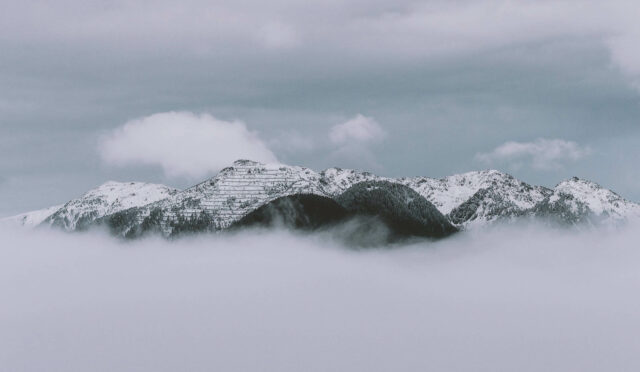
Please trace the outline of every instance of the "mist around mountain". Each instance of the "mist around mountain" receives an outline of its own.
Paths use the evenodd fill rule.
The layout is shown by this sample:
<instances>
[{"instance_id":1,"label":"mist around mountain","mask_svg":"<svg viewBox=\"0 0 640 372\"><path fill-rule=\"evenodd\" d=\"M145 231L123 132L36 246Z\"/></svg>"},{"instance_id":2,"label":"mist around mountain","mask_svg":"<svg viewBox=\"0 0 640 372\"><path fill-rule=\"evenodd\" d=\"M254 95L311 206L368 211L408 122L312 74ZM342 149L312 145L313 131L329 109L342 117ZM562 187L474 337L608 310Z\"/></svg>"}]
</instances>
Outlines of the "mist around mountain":
<instances>
[{"instance_id":1,"label":"mist around mountain","mask_svg":"<svg viewBox=\"0 0 640 372\"><path fill-rule=\"evenodd\" d=\"M640 298L636 295L640 282L640 229L627 226L614 231L597 227L583 231L551 228L531 223L471 230L440 240L411 240L396 249L351 249L328 231L317 230L294 233L283 228L251 229L229 234L190 234L170 241L155 235L123 242L97 230L71 234L55 229L0 229L0 330L0 368L9 371L255 371L452 371L639 371Z\"/></svg>"},{"instance_id":2,"label":"mist around mountain","mask_svg":"<svg viewBox=\"0 0 640 372\"><path fill-rule=\"evenodd\" d=\"M496 170L470 172L437 179L422 177L393 179L355 170L332 168L319 172L303 167L261 163L240 159L214 177L182 191L165 186L138 182L108 182L63 205L16 216L2 221L16 225L60 228L66 231L82 231L90 229L107 229L112 235L127 238L137 238L157 234L170 239L200 233L217 233L248 228L279 226L302 231L326 230L339 231L342 238L357 245L372 245L373 236L382 244L416 238L439 239L458 232L489 228L494 225L537 221L559 228L607 226L621 226L640 217L640 206L593 182L575 177L562 182L552 189L528 184Z\"/></svg>"}]
</instances>

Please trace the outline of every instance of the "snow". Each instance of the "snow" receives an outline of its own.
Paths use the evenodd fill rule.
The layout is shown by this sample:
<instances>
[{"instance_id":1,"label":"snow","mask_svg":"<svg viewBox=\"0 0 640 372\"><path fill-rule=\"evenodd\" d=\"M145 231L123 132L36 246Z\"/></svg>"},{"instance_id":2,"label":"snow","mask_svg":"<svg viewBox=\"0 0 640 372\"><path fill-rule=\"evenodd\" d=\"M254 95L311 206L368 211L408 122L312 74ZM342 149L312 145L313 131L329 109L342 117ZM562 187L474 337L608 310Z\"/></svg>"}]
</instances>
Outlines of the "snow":
<instances>
[{"instance_id":1,"label":"snow","mask_svg":"<svg viewBox=\"0 0 640 372\"><path fill-rule=\"evenodd\" d=\"M120 182L110 181L63 205L23 214L5 219L27 226L34 226L41 223L54 224L69 230L77 229L79 222L86 223L107 215L138 206L138 223L157 208L163 210L165 223L178 217L176 211L186 218L205 212L212 217L216 228L223 229L265 203L283 196L302 193L336 197L353 185L365 181L381 181L396 182L410 187L433 204L443 215L447 215L467 201L472 200L471 209L473 216L461 224L465 228L483 226L499 218L529 210L545 200L553 202L560 200L560 194L571 194L575 199L563 199L566 207L574 212L578 211L578 203L584 203L596 215L620 220L632 216L640 216L640 206L624 199L615 193L592 182L575 178L560 183L552 190L543 187L529 185L507 174L494 170L475 171L450 176L439 179L424 177L401 178L397 179L377 176L368 172L349 169L329 168L319 173L308 168L281 164L265 164L248 160L238 160L212 178L181 192L168 186L138 182Z\"/></svg>"},{"instance_id":2,"label":"snow","mask_svg":"<svg viewBox=\"0 0 640 372\"><path fill-rule=\"evenodd\" d=\"M74 230L81 219L92 220L133 207L138 207L164 199L172 195L176 194L179 190L162 185L139 182L124 182L108 181L102 185L85 193L83 196L68 202L52 215L47 218L44 223L59 225L68 230Z\"/></svg>"},{"instance_id":3,"label":"snow","mask_svg":"<svg viewBox=\"0 0 640 372\"><path fill-rule=\"evenodd\" d=\"M630 217L635 218L640 218L640 205L627 200L614 192L605 188L593 182L574 177L558 184L554 189L554 200L557 200L559 194L563 193L571 195L577 200L586 204L591 211L597 216L607 217L616 220L622 220Z\"/></svg>"},{"instance_id":4,"label":"snow","mask_svg":"<svg viewBox=\"0 0 640 372\"><path fill-rule=\"evenodd\" d=\"M149 215L154 208L161 208L165 213L165 223L178 217L172 210L178 209L181 215L188 218L204 212L211 216L217 229L225 228L260 206L279 197L300 193L308 193L331 197L337 196L355 184L365 181L385 181L401 183L413 189L428 200L445 215L466 201L480 190L491 188L503 197L506 203L522 210L531 208L548 196L551 191L542 187L531 186L504 173L494 170L470 172L439 179L421 177L396 179L377 176L368 172L348 169L330 168L318 173L308 168L281 164L268 165L246 160L241 160L224 169L215 177L163 201L147 206L141 215L141 219ZM474 218L474 226L494 220L500 216L491 214L493 210L488 199L488 205L478 210L478 214ZM166 227L166 232L170 233L170 228Z\"/></svg>"},{"instance_id":5,"label":"snow","mask_svg":"<svg viewBox=\"0 0 640 372\"><path fill-rule=\"evenodd\" d=\"M0 224L15 224L20 226L29 227L34 227L40 224L47 218L60 209L63 205L57 205L50 207L24 213L14 216L0 219Z\"/></svg>"},{"instance_id":6,"label":"snow","mask_svg":"<svg viewBox=\"0 0 640 372\"><path fill-rule=\"evenodd\" d=\"M172 206L179 206L182 215L188 218L196 214L204 212L213 217L217 228L225 228L259 206L277 198L288 195L302 193L326 195L320 187L320 176L309 168L272 164L268 165L250 161L243 160L234 162L233 166L224 169L214 177L167 199L147 206L141 216L147 216L154 208L161 208L166 211L165 218L170 219L176 218Z\"/></svg>"},{"instance_id":7,"label":"snow","mask_svg":"<svg viewBox=\"0 0 640 372\"><path fill-rule=\"evenodd\" d=\"M537 186L531 186L497 170L487 170L469 172L450 176L440 179L421 177L400 179L401 182L415 190L430 201L445 215L466 201L481 189L494 189L515 205L522 209L531 208L537 203L543 200L548 192L545 188Z\"/></svg>"}]
</instances>

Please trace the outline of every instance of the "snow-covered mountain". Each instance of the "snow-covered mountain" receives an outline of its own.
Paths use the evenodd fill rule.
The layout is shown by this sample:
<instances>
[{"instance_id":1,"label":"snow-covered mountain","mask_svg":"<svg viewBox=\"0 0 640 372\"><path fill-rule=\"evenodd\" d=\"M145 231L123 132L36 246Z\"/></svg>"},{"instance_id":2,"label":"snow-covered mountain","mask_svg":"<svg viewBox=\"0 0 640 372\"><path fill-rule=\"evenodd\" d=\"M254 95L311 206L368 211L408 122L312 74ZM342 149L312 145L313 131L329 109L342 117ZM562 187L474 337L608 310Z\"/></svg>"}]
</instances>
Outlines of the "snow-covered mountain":
<instances>
[{"instance_id":1,"label":"snow-covered mountain","mask_svg":"<svg viewBox=\"0 0 640 372\"><path fill-rule=\"evenodd\" d=\"M546 198L532 209L530 214L540 217L554 217L564 222L575 223L608 224L619 224L631 219L640 219L640 205L627 200L616 193L588 180L573 177L558 184Z\"/></svg>"},{"instance_id":2,"label":"snow-covered mountain","mask_svg":"<svg viewBox=\"0 0 640 372\"><path fill-rule=\"evenodd\" d=\"M433 179L424 177L401 179L403 183L417 191L430 201L444 214L448 215L451 221L458 226L468 227L485 224L507 216L511 216L533 207L552 192L544 187L529 185L507 174L494 170L486 170L454 175L440 179Z\"/></svg>"},{"instance_id":3,"label":"snow-covered mountain","mask_svg":"<svg viewBox=\"0 0 640 372\"><path fill-rule=\"evenodd\" d=\"M80 197L72 200L57 209L43 220L42 224L60 227L68 231L82 229L90 225L95 219L127 209L149 204L176 194L179 190L162 185L138 182L121 182L109 181L98 187L87 192Z\"/></svg>"},{"instance_id":4,"label":"snow-covered mountain","mask_svg":"<svg viewBox=\"0 0 640 372\"><path fill-rule=\"evenodd\" d=\"M278 164L264 164L247 160L239 160L221 171L214 177L183 191L179 191L163 185L109 182L56 209L12 217L33 224L40 222L70 230L82 229L94 223L106 223L117 226L117 233L123 235L135 229L155 224L166 235L195 221L216 230L224 229L259 207L280 197L298 194L313 194L335 199L354 185L367 181L383 181L399 183L411 188L431 203L456 226L466 229L479 227L491 222L522 217L551 217L570 224L585 222L619 223L631 218L640 217L640 206L592 182L575 178L560 183L553 189L527 184L507 174L494 170L470 172L438 179L425 177L417 177L393 179L355 170L332 168L319 172L303 167Z\"/></svg>"},{"instance_id":5,"label":"snow-covered mountain","mask_svg":"<svg viewBox=\"0 0 640 372\"><path fill-rule=\"evenodd\" d=\"M544 187L538 186L533 186L516 179L510 175L493 170L489 171L475 172L450 177L448 178L456 180L453 185L462 192L453 193L457 199L453 200L448 206L455 205L449 212L448 217L453 223L469 228L493 222L497 220L516 217L521 215L526 211L534 207L550 195L552 191ZM474 189L475 192L465 199Z\"/></svg>"},{"instance_id":6,"label":"snow-covered mountain","mask_svg":"<svg viewBox=\"0 0 640 372\"><path fill-rule=\"evenodd\" d=\"M139 223L153 211L162 211L163 220L165 224L162 229L170 231L169 225L176 222L180 219L190 219L204 213L211 217L215 229L224 229L251 211L268 202L282 196L297 194L311 194L326 195L321 185L319 174L307 168L277 164L265 164L244 160L234 162L233 166L223 169L214 177L163 200L145 206L139 209L136 217Z\"/></svg>"}]
</instances>

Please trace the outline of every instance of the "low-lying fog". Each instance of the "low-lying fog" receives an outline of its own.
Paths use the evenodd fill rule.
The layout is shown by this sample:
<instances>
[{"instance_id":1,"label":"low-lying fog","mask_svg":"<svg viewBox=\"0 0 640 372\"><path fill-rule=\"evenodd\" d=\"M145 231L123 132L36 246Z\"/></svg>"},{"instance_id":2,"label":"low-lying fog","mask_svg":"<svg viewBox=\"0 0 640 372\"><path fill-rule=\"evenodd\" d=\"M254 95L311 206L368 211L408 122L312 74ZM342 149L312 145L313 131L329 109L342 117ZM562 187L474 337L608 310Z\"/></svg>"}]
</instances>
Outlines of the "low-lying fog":
<instances>
[{"instance_id":1,"label":"low-lying fog","mask_svg":"<svg viewBox=\"0 0 640 372\"><path fill-rule=\"evenodd\" d=\"M614 371L640 371L640 230L632 227L622 231L568 232L528 227L463 234L438 242L422 242L396 249L348 250L331 241L326 235L298 236L283 232L243 233L233 236L208 236L170 241L151 239L127 243L99 235L64 234L46 231L4 231L0 251L0 366L3 371Z\"/></svg>"}]
</instances>

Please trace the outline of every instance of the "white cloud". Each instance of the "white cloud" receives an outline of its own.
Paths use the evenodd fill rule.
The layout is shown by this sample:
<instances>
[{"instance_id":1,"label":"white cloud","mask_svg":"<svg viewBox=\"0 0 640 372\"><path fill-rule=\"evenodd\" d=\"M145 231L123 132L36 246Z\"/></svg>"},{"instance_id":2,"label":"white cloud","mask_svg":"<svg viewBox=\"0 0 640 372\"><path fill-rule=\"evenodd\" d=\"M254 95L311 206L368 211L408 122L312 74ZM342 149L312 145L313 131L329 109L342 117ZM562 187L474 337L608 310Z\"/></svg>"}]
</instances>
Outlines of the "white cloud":
<instances>
[{"instance_id":1,"label":"white cloud","mask_svg":"<svg viewBox=\"0 0 640 372\"><path fill-rule=\"evenodd\" d=\"M264 162L277 162L276 157L255 132L250 131L243 122L236 121L230 122L217 119L207 114L198 115L188 112L165 112L130 121L103 138L99 147L100 155L105 163L116 166L139 165L160 165L167 176L198 178L217 171L238 159L244 158Z\"/></svg>"},{"instance_id":2,"label":"white cloud","mask_svg":"<svg viewBox=\"0 0 640 372\"><path fill-rule=\"evenodd\" d=\"M358 114L357 116L341 124L336 125L330 129L329 138L333 144L344 144L350 142L367 143L380 142L386 135L385 131L381 127L374 118L368 117Z\"/></svg>"},{"instance_id":3,"label":"white cloud","mask_svg":"<svg viewBox=\"0 0 640 372\"><path fill-rule=\"evenodd\" d=\"M486 164L505 163L517 169L526 163L535 169L542 170L552 170L561 168L566 162L574 162L584 157L590 153L589 148L581 146L575 142L558 139L547 139L541 138L531 142L521 142L509 141L497 147L489 153L478 153L475 159Z\"/></svg>"}]
</instances>

